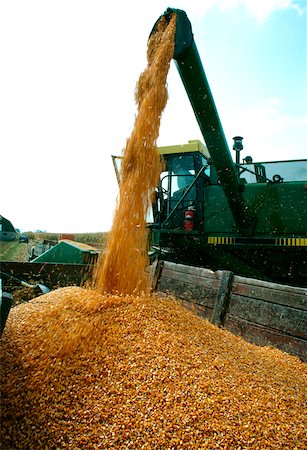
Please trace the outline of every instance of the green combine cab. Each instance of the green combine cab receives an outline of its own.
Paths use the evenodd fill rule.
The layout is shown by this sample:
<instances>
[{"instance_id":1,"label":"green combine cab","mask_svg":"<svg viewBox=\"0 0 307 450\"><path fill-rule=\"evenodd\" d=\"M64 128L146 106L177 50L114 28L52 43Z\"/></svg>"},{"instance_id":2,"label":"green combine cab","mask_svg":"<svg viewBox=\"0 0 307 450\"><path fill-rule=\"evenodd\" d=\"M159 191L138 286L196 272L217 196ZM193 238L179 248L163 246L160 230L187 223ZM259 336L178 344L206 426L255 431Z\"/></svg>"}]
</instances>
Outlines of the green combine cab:
<instances>
[{"instance_id":1,"label":"green combine cab","mask_svg":"<svg viewBox=\"0 0 307 450\"><path fill-rule=\"evenodd\" d=\"M148 224L150 231L150 243L152 254L162 259L185 264L207 267L213 270L225 269L244 276L307 287L307 159L283 161L254 162L251 156L240 162L240 152L243 148L241 136L234 137L235 163L231 155L195 43L190 23L184 11L168 8L164 15L168 19L176 12L177 22L174 59L199 125L206 145L198 141L191 141L187 144L160 148L160 153L165 163ZM156 24L151 32L155 32Z\"/></svg>"}]
</instances>

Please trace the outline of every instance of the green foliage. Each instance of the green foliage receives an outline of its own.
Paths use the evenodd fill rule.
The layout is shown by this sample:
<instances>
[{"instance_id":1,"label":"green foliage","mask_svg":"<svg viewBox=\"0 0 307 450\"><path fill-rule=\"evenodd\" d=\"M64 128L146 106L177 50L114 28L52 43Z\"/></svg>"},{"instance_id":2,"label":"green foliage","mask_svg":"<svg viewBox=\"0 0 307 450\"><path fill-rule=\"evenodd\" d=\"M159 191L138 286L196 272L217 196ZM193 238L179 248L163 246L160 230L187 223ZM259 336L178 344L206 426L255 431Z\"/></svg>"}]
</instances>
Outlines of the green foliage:
<instances>
[{"instance_id":1,"label":"green foliage","mask_svg":"<svg viewBox=\"0 0 307 450\"><path fill-rule=\"evenodd\" d=\"M40 232L38 233L34 233L34 239L39 241L48 240L52 240L57 241L59 237L59 234L54 233Z\"/></svg>"},{"instance_id":2,"label":"green foliage","mask_svg":"<svg viewBox=\"0 0 307 450\"><path fill-rule=\"evenodd\" d=\"M27 253L27 244L23 243L19 243L18 241L4 242L0 241L0 260L5 261L17 261L24 262L28 260Z\"/></svg>"},{"instance_id":3,"label":"green foliage","mask_svg":"<svg viewBox=\"0 0 307 450\"><path fill-rule=\"evenodd\" d=\"M97 232L95 233L73 233L75 241L103 248L105 247L108 234L107 232ZM28 235L30 239L36 242L41 242L44 240L49 240L58 241L60 234L55 233L39 232L28 232L24 234Z\"/></svg>"},{"instance_id":4,"label":"green foliage","mask_svg":"<svg viewBox=\"0 0 307 450\"><path fill-rule=\"evenodd\" d=\"M75 234L75 240L82 243L93 244L105 244L107 237L108 233L106 232L99 232L95 233L89 233Z\"/></svg>"}]
</instances>

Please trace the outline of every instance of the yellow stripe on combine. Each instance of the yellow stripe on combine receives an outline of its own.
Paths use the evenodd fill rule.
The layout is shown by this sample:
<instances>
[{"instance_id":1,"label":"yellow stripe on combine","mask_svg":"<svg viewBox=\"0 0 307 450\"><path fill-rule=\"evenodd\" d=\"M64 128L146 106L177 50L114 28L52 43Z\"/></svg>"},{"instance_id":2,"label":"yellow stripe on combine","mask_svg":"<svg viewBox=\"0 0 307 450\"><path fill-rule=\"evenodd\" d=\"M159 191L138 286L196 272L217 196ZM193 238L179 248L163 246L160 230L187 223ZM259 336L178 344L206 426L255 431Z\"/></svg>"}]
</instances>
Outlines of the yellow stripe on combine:
<instances>
[{"instance_id":1,"label":"yellow stripe on combine","mask_svg":"<svg viewBox=\"0 0 307 450\"><path fill-rule=\"evenodd\" d=\"M235 244L235 238L233 237L218 237L210 236L212 237L208 237L208 244L227 244L225 245L231 244Z\"/></svg>"},{"instance_id":2,"label":"yellow stripe on combine","mask_svg":"<svg viewBox=\"0 0 307 450\"><path fill-rule=\"evenodd\" d=\"M276 245L281 245L289 247L307 247L307 238L279 238L274 240Z\"/></svg>"},{"instance_id":3,"label":"yellow stripe on combine","mask_svg":"<svg viewBox=\"0 0 307 450\"><path fill-rule=\"evenodd\" d=\"M307 238L276 238L275 241L275 245L278 246L307 246ZM235 244L236 242L236 238L234 237L223 237L209 236L208 239L208 244L221 245L225 244L228 245ZM270 243L268 241L268 245L274 243L273 238Z\"/></svg>"},{"instance_id":4,"label":"yellow stripe on combine","mask_svg":"<svg viewBox=\"0 0 307 450\"><path fill-rule=\"evenodd\" d=\"M275 239L275 244L279 246L307 246L307 238L279 238Z\"/></svg>"}]
</instances>

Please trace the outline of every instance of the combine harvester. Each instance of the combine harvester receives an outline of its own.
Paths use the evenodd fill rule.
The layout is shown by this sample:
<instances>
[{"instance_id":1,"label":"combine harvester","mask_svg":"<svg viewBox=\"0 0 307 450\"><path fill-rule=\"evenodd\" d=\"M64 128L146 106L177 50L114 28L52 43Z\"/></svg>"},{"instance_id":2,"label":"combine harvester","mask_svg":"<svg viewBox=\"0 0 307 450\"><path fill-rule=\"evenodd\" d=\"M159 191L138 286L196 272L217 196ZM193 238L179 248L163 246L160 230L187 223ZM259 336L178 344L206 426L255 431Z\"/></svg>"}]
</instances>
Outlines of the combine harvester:
<instances>
[{"instance_id":1,"label":"combine harvester","mask_svg":"<svg viewBox=\"0 0 307 450\"><path fill-rule=\"evenodd\" d=\"M307 160L293 160L255 163L250 156L240 163L240 152L243 148L242 137L235 137L233 148L236 152L236 162L232 159L214 101L194 40L190 23L184 11L168 8L164 15L169 18L174 11L177 15L177 26L174 59L202 133L206 146L197 141L192 141L187 144L160 148L166 168L161 177L153 209L153 221L150 225L152 247L158 250L162 259L170 261L208 267L214 270L227 269L241 275L271 281L307 287Z\"/></svg>"},{"instance_id":2,"label":"combine harvester","mask_svg":"<svg viewBox=\"0 0 307 450\"><path fill-rule=\"evenodd\" d=\"M307 360L307 192L307 160L255 162L249 156L241 163L242 137L234 137L235 163L232 158L212 95L195 43L190 23L184 11L168 8L164 15L168 21L174 12L177 16L174 59L206 144L191 140L188 144L159 148L165 164L152 208L152 221L148 223L152 261L156 260L153 286L159 291L169 292L186 301L208 319L254 342L261 344L271 344ZM151 33L155 33L156 23Z\"/></svg>"}]
</instances>

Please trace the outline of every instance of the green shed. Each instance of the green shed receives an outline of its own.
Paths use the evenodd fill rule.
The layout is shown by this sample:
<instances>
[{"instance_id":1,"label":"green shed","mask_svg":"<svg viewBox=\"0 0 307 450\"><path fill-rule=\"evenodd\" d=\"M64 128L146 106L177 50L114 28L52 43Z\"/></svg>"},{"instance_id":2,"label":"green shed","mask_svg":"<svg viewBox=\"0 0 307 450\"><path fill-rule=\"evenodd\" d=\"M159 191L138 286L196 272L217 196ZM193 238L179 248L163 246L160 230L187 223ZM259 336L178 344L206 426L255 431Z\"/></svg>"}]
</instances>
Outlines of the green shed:
<instances>
[{"instance_id":1,"label":"green shed","mask_svg":"<svg viewBox=\"0 0 307 450\"><path fill-rule=\"evenodd\" d=\"M11 241L15 240L17 236L17 232L16 230L10 221L4 217L0 215L0 241Z\"/></svg>"},{"instance_id":2,"label":"green shed","mask_svg":"<svg viewBox=\"0 0 307 450\"><path fill-rule=\"evenodd\" d=\"M32 262L46 263L56 263L79 264L83 265L86 264L94 264L97 260L99 253L97 249L86 244L80 243L75 241L67 240L62 240L54 246L34 259L33 258Z\"/></svg>"}]
</instances>

